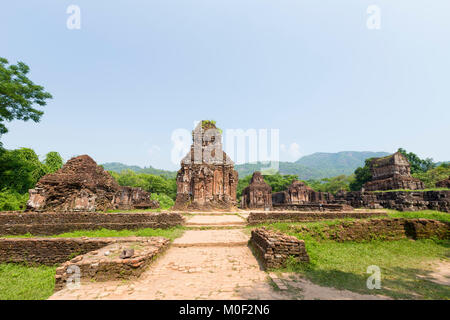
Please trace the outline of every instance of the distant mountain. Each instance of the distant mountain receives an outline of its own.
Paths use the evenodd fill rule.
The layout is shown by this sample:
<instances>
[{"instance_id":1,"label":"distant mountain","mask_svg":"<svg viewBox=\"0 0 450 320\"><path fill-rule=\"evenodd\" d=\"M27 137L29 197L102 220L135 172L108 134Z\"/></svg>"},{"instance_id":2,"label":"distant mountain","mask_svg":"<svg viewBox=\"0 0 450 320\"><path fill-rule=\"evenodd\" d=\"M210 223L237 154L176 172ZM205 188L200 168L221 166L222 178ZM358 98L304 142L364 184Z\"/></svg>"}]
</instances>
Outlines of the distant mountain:
<instances>
[{"instance_id":1,"label":"distant mountain","mask_svg":"<svg viewBox=\"0 0 450 320\"><path fill-rule=\"evenodd\" d=\"M152 166L146 167L143 168L138 166L132 165L127 165L117 162L112 162L110 163L106 163L102 164L105 170L109 171L113 171L119 173L123 171L124 170L129 170L133 171L137 173L144 173L158 175L163 176L168 178L172 178L176 177L176 173L175 171L171 171L153 168Z\"/></svg>"},{"instance_id":2,"label":"distant mountain","mask_svg":"<svg viewBox=\"0 0 450 320\"><path fill-rule=\"evenodd\" d=\"M344 151L336 153L315 153L301 158L294 163L300 165L313 169L319 170L324 177L330 177L343 174L349 175L354 172L356 168L364 165L366 159L376 157L383 157L388 155L391 153L383 152L377 152L365 151L361 152L353 151Z\"/></svg>"},{"instance_id":3,"label":"distant mountain","mask_svg":"<svg viewBox=\"0 0 450 320\"><path fill-rule=\"evenodd\" d=\"M386 152L370 152L345 151L336 153L315 153L301 158L294 162L279 162L279 170L280 174L289 174L296 175L303 180L328 178L343 174L348 175L352 174L356 168L364 165L365 159L373 157L382 157L390 154ZM130 166L116 162L102 164L105 170L119 172L126 170L131 170L140 173L148 173L173 178L176 176L176 172L172 171L162 170L151 167L142 168L138 166ZM251 174L255 171L260 171L268 167L268 164L257 163L253 164L247 163L234 166L241 178Z\"/></svg>"},{"instance_id":4,"label":"distant mountain","mask_svg":"<svg viewBox=\"0 0 450 320\"><path fill-rule=\"evenodd\" d=\"M348 175L352 174L355 170L357 168L364 165L365 159L373 157L382 157L390 154L386 152L370 152L342 151L344 152L332 153L315 153L301 158L295 162L279 162L279 170L280 174L290 174L297 175L301 180L316 179L320 179L344 174ZM269 167L258 162L257 164L248 164L236 165L235 168L238 172L240 177L244 177L254 172Z\"/></svg>"}]
</instances>

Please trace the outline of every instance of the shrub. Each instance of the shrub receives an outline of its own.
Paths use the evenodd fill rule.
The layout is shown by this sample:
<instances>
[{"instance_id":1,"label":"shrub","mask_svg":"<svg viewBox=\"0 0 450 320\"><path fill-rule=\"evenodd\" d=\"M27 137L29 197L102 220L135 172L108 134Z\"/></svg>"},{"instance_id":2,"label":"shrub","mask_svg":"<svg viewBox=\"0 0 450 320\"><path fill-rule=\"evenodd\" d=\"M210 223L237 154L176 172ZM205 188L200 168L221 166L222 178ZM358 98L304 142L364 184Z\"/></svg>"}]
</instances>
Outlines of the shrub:
<instances>
[{"instance_id":1,"label":"shrub","mask_svg":"<svg viewBox=\"0 0 450 320\"><path fill-rule=\"evenodd\" d=\"M159 202L161 210L162 209L167 209L171 208L174 204L174 200L170 197L165 194L161 194L153 193L151 194L151 198L152 200L156 200Z\"/></svg>"},{"instance_id":2,"label":"shrub","mask_svg":"<svg viewBox=\"0 0 450 320\"><path fill-rule=\"evenodd\" d=\"M9 211L24 210L26 207L26 203L29 197L28 193L26 194L21 194L11 190L7 189L3 189L0 193L0 211Z\"/></svg>"}]
</instances>

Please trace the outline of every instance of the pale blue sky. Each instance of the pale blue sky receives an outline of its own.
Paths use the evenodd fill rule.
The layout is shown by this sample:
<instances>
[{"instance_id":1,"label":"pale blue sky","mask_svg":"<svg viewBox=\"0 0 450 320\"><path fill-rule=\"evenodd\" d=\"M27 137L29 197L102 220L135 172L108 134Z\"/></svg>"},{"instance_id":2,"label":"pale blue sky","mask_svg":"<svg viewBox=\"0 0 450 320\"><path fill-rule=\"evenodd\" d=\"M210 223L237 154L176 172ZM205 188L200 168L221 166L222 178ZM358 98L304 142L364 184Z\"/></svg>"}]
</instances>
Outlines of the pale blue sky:
<instances>
[{"instance_id":1,"label":"pale blue sky","mask_svg":"<svg viewBox=\"0 0 450 320\"><path fill-rule=\"evenodd\" d=\"M89 154L99 163L116 161L129 164L150 165L159 168L178 169L170 160L172 130L179 128L191 129L194 120L214 119L222 129L280 128L280 141L288 149L294 142L298 147L281 153L281 160L295 160L298 156L318 152L334 152L347 150L392 152L400 147L437 160L450 160L450 151L448 147L450 115L450 1L370 0L312 1L292 0L197 0L101 1L97 0L45 1L14 0L3 3L0 14L0 55L13 62L23 61L31 67L31 79L44 87L55 96L44 109L45 113L40 123L13 122L8 125L10 132L1 138L6 148L31 147L40 155L57 150L66 160L74 155ZM71 3L81 7L81 30L68 30L66 9ZM370 30L366 28L367 7L374 4L381 8L381 30Z\"/></svg>"}]
</instances>

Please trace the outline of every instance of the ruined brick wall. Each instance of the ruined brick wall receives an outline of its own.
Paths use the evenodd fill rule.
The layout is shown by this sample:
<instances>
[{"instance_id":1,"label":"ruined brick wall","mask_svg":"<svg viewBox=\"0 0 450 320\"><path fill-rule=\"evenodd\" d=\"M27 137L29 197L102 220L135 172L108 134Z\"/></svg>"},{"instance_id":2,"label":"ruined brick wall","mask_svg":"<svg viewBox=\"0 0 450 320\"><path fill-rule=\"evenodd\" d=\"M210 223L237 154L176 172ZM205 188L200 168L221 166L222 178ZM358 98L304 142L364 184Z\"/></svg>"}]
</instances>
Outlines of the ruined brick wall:
<instances>
[{"instance_id":1,"label":"ruined brick wall","mask_svg":"<svg viewBox=\"0 0 450 320\"><path fill-rule=\"evenodd\" d=\"M262 223L285 222L297 222L325 220L347 218L367 218L375 216L384 216L387 214L383 211L314 211L280 211L264 212L250 212L247 221L249 225L254 225Z\"/></svg>"},{"instance_id":2,"label":"ruined brick wall","mask_svg":"<svg viewBox=\"0 0 450 320\"><path fill-rule=\"evenodd\" d=\"M252 230L250 242L253 246L265 269L279 268L284 266L289 256L293 256L297 260L303 262L309 262L309 257L306 251L304 241L300 240L295 237L286 235L282 233L269 230L263 227Z\"/></svg>"},{"instance_id":3,"label":"ruined brick wall","mask_svg":"<svg viewBox=\"0 0 450 320\"><path fill-rule=\"evenodd\" d=\"M354 209L346 204L330 204L314 203L296 204L292 204L289 203L285 204L273 204L273 209L281 211L342 211L346 210L349 211Z\"/></svg>"},{"instance_id":4,"label":"ruined brick wall","mask_svg":"<svg viewBox=\"0 0 450 320\"><path fill-rule=\"evenodd\" d=\"M295 180L285 191L277 192L272 194L272 203L275 205L286 205L303 204L318 203L325 204L335 199L332 194L324 192L316 192L311 188L301 181Z\"/></svg>"},{"instance_id":5,"label":"ruined brick wall","mask_svg":"<svg viewBox=\"0 0 450 320\"><path fill-rule=\"evenodd\" d=\"M436 182L436 184L435 184L437 188L450 188L450 175L448 178L440 181Z\"/></svg>"},{"instance_id":6,"label":"ruined brick wall","mask_svg":"<svg viewBox=\"0 0 450 320\"><path fill-rule=\"evenodd\" d=\"M125 238L0 238L0 263L6 263L10 262L17 263L31 263L49 265L53 265L67 261L77 256L106 246L113 243L135 241L146 239L139 237L127 237Z\"/></svg>"},{"instance_id":7,"label":"ruined brick wall","mask_svg":"<svg viewBox=\"0 0 450 320\"><path fill-rule=\"evenodd\" d=\"M23 212L19 213L15 212L0 212L0 235L20 235L30 233L34 235L50 235L79 230L94 230L103 228L113 230L152 228L167 228L183 224L184 220L182 214L172 212L166 213L160 212L138 213L107 213L85 212Z\"/></svg>"},{"instance_id":8,"label":"ruined brick wall","mask_svg":"<svg viewBox=\"0 0 450 320\"><path fill-rule=\"evenodd\" d=\"M242 196L241 207L244 209L251 208L249 209L255 208L272 209L272 188L265 182L261 173L257 171L253 173L250 183L243 191Z\"/></svg>"},{"instance_id":9,"label":"ruined brick wall","mask_svg":"<svg viewBox=\"0 0 450 320\"><path fill-rule=\"evenodd\" d=\"M437 210L444 212L450 212L450 190L441 190L439 191L414 191L408 192L404 191L382 192L341 192L335 195L335 199L339 201L344 201L349 205L356 208L372 208L377 209L382 208L393 209L401 211Z\"/></svg>"},{"instance_id":10,"label":"ruined brick wall","mask_svg":"<svg viewBox=\"0 0 450 320\"><path fill-rule=\"evenodd\" d=\"M71 159L59 170L54 173L45 175L39 180L34 189L29 190L29 199L27 203L27 211L41 211L45 212L58 211L64 212L69 211L104 211L112 209L158 208L160 204L156 201L150 200L150 193L138 188L119 186L112 176L87 155L82 155Z\"/></svg>"},{"instance_id":11,"label":"ruined brick wall","mask_svg":"<svg viewBox=\"0 0 450 320\"><path fill-rule=\"evenodd\" d=\"M372 219L364 220L346 221L331 225L326 225L320 226L320 230L306 226L294 226L293 231L301 233L306 233L321 239L328 239L340 242L345 241L356 241L385 240L398 240L408 238L415 239L413 240L431 238L435 237L439 239L450 239L450 223L429 219L381 218L383 219Z\"/></svg>"},{"instance_id":12,"label":"ruined brick wall","mask_svg":"<svg viewBox=\"0 0 450 320\"><path fill-rule=\"evenodd\" d=\"M113 202L114 208L124 210L156 208L160 208L159 202L155 200L151 200L151 194L148 192L140 188L124 186L120 186L119 190L114 196Z\"/></svg>"},{"instance_id":13,"label":"ruined brick wall","mask_svg":"<svg viewBox=\"0 0 450 320\"><path fill-rule=\"evenodd\" d=\"M67 261L56 269L55 280L55 292L64 288L69 280L73 277L74 269L78 272L81 281L108 281L121 280L139 277L145 269L154 259L159 254L168 248L170 241L162 237L152 237L148 238L132 238L125 242L116 242L103 247L98 250L91 251ZM122 251L131 249L130 256L121 256Z\"/></svg>"}]
</instances>

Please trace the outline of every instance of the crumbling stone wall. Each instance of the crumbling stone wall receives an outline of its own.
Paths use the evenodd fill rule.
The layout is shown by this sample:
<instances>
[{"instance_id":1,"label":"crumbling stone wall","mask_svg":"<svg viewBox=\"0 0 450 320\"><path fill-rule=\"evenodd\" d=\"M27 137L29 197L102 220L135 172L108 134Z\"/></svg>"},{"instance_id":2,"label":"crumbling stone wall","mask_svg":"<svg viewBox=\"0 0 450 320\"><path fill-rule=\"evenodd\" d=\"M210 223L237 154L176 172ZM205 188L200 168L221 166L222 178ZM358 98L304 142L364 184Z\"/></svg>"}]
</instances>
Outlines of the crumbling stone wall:
<instances>
[{"instance_id":1,"label":"crumbling stone wall","mask_svg":"<svg viewBox=\"0 0 450 320\"><path fill-rule=\"evenodd\" d=\"M288 204L273 204L273 209L281 211L345 211L343 210L349 211L354 208L346 204L339 204L335 203L331 204L313 203L297 204L292 204L286 203Z\"/></svg>"},{"instance_id":2,"label":"crumbling stone wall","mask_svg":"<svg viewBox=\"0 0 450 320\"><path fill-rule=\"evenodd\" d=\"M18 213L10 212L0 212L0 235L20 235L28 233L35 235L50 235L79 230L94 230L103 228L113 230L152 228L167 228L180 225L184 223L184 218L180 213L172 212L159 212L137 213L132 212L128 213L108 213L86 212L22 212Z\"/></svg>"},{"instance_id":3,"label":"crumbling stone wall","mask_svg":"<svg viewBox=\"0 0 450 320\"><path fill-rule=\"evenodd\" d=\"M126 242L116 242L96 250L78 256L64 263L56 269L55 282L55 291L63 289L74 275L74 271L79 273L80 281L92 280L99 281L119 280L139 277L156 256L168 248L170 241L162 237L153 237L149 238L144 238L130 239ZM127 255L122 255L124 250Z\"/></svg>"},{"instance_id":4,"label":"crumbling stone wall","mask_svg":"<svg viewBox=\"0 0 450 320\"><path fill-rule=\"evenodd\" d=\"M145 240L146 238L137 237L115 238L84 238L0 238L0 263L28 263L49 265L53 265L67 261L77 256L106 246L110 244L124 242Z\"/></svg>"},{"instance_id":5,"label":"crumbling stone wall","mask_svg":"<svg viewBox=\"0 0 450 320\"><path fill-rule=\"evenodd\" d=\"M450 175L448 178L440 181L436 182L436 184L435 184L437 188L450 188Z\"/></svg>"},{"instance_id":6,"label":"crumbling stone wall","mask_svg":"<svg viewBox=\"0 0 450 320\"><path fill-rule=\"evenodd\" d=\"M112 176L87 155L83 155L71 159L59 170L54 173L46 175L39 180L35 188L29 190L30 197L27 203L27 211L103 211L114 209L159 208L159 203L150 199L150 193L138 188L125 187L119 186Z\"/></svg>"},{"instance_id":7,"label":"crumbling stone wall","mask_svg":"<svg viewBox=\"0 0 450 320\"><path fill-rule=\"evenodd\" d=\"M444 212L450 212L450 190L441 190L437 191L402 191L380 192L340 192L335 195L336 200L345 202L349 205L355 208L372 208L377 209L382 208L393 209L401 211L437 210Z\"/></svg>"},{"instance_id":8,"label":"crumbling stone wall","mask_svg":"<svg viewBox=\"0 0 450 320\"><path fill-rule=\"evenodd\" d=\"M359 241L382 240L398 240L408 238L415 239L413 240L431 238L446 239L450 239L450 223L429 219L381 218L383 219L375 219L348 221L341 222L331 225L324 225L316 228L312 228L307 226L293 226L292 230L301 233L306 233L321 239L328 239L340 242L345 241Z\"/></svg>"},{"instance_id":9,"label":"crumbling stone wall","mask_svg":"<svg viewBox=\"0 0 450 320\"><path fill-rule=\"evenodd\" d=\"M367 218L375 216L384 216L386 215L385 211L320 211L314 212L316 211L279 211L265 212L259 211L261 212L250 212L247 218L248 225L254 225L262 223L285 222L297 222L325 220L347 218Z\"/></svg>"},{"instance_id":10,"label":"crumbling stone wall","mask_svg":"<svg viewBox=\"0 0 450 320\"><path fill-rule=\"evenodd\" d=\"M321 192L316 192L311 188L301 181L295 180L285 191L277 192L272 194L272 204L278 208L282 207L277 205L299 205L315 203L318 204L325 204L335 199L331 193ZM296 210L296 207L292 206L292 210Z\"/></svg>"},{"instance_id":11,"label":"crumbling stone wall","mask_svg":"<svg viewBox=\"0 0 450 320\"><path fill-rule=\"evenodd\" d=\"M404 189L413 190L424 189L424 183L418 179L411 177L410 165L406 157L398 151L392 155L380 158L375 158L371 161L370 166L372 178L369 182L365 183L363 187L365 191L387 190Z\"/></svg>"},{"instance_id":12,"label":"crumbling stone wall","mask_svg":"<svg viewBox=\"0 0 450 320\"><path fill-rule=\"evenodd\" d=\"M250 183L243 191L242 195L241 206L243 209L252 208L272 209L272 188L265 182L261 172L257 172L259 171L253 173Z\"/></svg>"},{"instance_id":13,"label":"crumbling stone wall","mask_svg":"<svg viewBox=\"0 0 450 320\"><path fill-rule=\"evenodd\" d=\"M201 121L193 132L193 143L190 151L181 162L181 168L177 174L177 195L174 210L232 210L236 208L236 191L238 180L238 174L234 169L234 164L223 150L222 146L220 130L211 122L205 121Z\"/></svg>"},{"instance_id":14,"label":"crumbling stone wall","mask_svg":"<svg viewBox=\"0 0 450 320\"><path fill-rule=\"evenodd\" d=\"M305 262L309 262L309 257L306 251L304 241L300 240L295 237L286 235L282 233L269 230L263 227L252 230L250 242L255 250L257 255L260 259L265 269L280 268L284 266L289 256L293 256L298 261Z\"/></svg>"}]
</instances>

